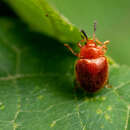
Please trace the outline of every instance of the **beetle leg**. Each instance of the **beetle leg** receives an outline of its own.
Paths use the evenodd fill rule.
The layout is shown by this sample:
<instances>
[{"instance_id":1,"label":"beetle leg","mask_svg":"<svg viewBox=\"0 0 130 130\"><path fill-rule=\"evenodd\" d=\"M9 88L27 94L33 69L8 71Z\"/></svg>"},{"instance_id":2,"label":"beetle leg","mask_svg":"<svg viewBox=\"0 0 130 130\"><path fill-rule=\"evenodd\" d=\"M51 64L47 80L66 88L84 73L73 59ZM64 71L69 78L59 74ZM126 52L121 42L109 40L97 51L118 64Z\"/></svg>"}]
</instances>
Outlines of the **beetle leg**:
<instances>
[{"instance_id":1,"label":"beetle leg","mask_svg":"<svg viewBox=\"0 0 130 130\"><path fill-rule=\"evenodd\" d=\"M85 42L86 41L85 37L82 41L81 39L80 42Z\"/></svg>"},{"instance_id":2,"label":"beetle leg","mask_svg":"<svg viewBox=\"0 0 130 130\"><path fill-rule=\"evenodd\" d=\"M97 39L96 38L96 42L99 44L107 45L110 41L108 40L102 43L102 42Z\"/></svg>"},{"instance_id":3,"label":"beetle leg","mask_svg":"<svg viewBox=\"0 0 130 130\"><path fill-rule=\"evenodd\" d=\"M71 47L67 44L64 44L64 46L68 48L71 52L72 54L78 57L79 57L79 54L75 53Z\"/></svg>"},{"instance_id":4,"label":"beetle leg","mask_svg":"<svg viewBox=\"0 0 130 130\"><path fill-rule=\"evenodd\" d=\"M108 40L103 43L105 45L109 43L111 41Z\"/></svg>"},{"instance_id":5,"label":"beetle leg","mask_svg":"<svg viewBox=\"0 0 130 130\"><path fill-rule=\"evenodd\" d=\"M108 40L103 43L102 47L105 51L105 53L107 49L106 45L111 41Z\"/></svg>"},{"instance_id":6,"label":"beetle leg","mask_svg":"<svg viewBox=\"0 0 130 130\"><path fill-rule=\"evenodd\" d=\"M104 44L102 42L97 39L96 38L96 43L97 43L101 45Z\"/></svg>"},{"instance_id":7,"label":"beetle leg","mask_svg":"<svg viewBox=\"0 0 130 130\"><path fill-rule=\"evenodd\" d=\"M109 78L106 84L106 88L112 88L112 85L109 84Z\"/></svg>"},{"instance_id":8,"label":"beetle leg","mask_svg":"<svg viewBox=\"0 0 130 130\"><path fill-rule=\"evenodd\" d=\"M78 46L80 48L82 48L82 46L79 41Z\"/></svg>"},{"instance_id":9,"label":"beetle leg","mask_svg":"<svg viewBox=\"0 0 130 130\"><path fill-rule=\"evenodd\" d=\"M81 42L85 42L87 40L85 39L81 40L77 43L77 44L79 48L82 48Z\"/></svg>"},{"instance_id":10,"label":"beetle leg","mask_svg":"<svg viewBox=\"0 0 130 130\"><path fill-rule=\"evenodd\" d=\"M102 45L102 47L101 47L104 51L104 53L106 53L107 49L106 45Z\"/></svg>"},{"instance_id":11,"label":"beetle leg","mask_svg":"<svg viewBox=\"0 0 130 130\"><path fill-rule=\"evenodd\" d=\"M106 45L102 45L102 48L106 50L107 50L107 49Z\"/></svg>"}]
</instances>

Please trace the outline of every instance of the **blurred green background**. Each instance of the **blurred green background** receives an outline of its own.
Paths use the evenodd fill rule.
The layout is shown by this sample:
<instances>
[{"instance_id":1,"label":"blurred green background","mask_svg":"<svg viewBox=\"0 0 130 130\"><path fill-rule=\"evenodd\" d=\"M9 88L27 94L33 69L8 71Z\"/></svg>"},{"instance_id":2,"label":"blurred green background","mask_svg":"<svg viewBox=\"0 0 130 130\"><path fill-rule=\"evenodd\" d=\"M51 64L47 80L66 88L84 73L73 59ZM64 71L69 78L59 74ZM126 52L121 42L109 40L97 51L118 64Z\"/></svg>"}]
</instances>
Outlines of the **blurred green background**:
<instances>
[{"instance_id":1,"label":"blurred green background","mask_svg":"<svg viewBox=\"0 0 130 130\"><path fill-rule=\"evenodd\" d=\"M114 60L120 64L126 64L130 65L130 1L128 0L122 1L124 0L107 0L109 1L103 0L55 0L49 0L54 7L55 7L75 25L82 29L85 29L88 36L92 36L93 28L93 23L96 19L97 23L97 30L96 35L98 39L102 41L106 40L110 40L111 41L109 45L108 46L108 53Z\"/></svg>"}]
</instances>

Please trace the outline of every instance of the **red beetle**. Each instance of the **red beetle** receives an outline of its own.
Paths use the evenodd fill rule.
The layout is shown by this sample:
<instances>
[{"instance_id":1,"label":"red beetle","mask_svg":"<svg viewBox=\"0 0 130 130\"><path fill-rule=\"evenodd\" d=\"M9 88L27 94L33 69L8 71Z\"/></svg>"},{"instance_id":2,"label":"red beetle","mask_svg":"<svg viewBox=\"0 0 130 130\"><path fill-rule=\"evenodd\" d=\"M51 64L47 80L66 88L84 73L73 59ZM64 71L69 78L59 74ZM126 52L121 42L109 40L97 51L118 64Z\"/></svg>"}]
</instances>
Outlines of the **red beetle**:
<instances>
[{"instance_id":1,"label":"red beetle","mask_svg":"<svg viewBox=\"0 0 130 130\"><path fill-rule=\"evenodd\" d=\"M73 54L79 58L76 62L75 70L76 72L76 79L77 83L79 83L81 88L82 88L88 92L93 93L98 91L106 85L108 80L108 61L106 56L104 55L107 49L106 44L110 43L108 42L110 41L101 42L96 39L95 40L96 23L95 21L94 26L94 28L93 39L88 39L88 38L85 32L82 29L81 31L84 36L84 37L81 35L84 39L82 40L78 43L78 47L80 47L80 51L78 54L73 51L71 47L67 44L64 44ZM83 46L79 43L81 42L85 42L85 45Z\"/></svg>"}]
</instances>

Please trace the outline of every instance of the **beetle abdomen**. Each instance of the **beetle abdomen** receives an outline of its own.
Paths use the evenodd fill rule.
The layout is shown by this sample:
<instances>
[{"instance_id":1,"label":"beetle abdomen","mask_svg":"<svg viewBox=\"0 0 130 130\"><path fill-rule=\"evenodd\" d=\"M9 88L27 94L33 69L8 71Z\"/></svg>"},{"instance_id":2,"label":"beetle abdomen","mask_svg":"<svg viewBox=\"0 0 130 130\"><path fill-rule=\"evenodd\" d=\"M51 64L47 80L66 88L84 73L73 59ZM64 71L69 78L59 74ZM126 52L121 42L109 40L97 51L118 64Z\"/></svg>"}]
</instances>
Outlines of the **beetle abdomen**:
<instances>
[{"instance_id":1,"label":"beetle abdomen","mask_svg":"<svg viewBox=\"0 0 130 130\"><path fill-rule=\"evenodd\" d=\"M83 88L88 92L96 92L102 88L106 84L108 77L108 63L106 57L102 56L104 57L100 57L95 59L79 59L76 64L76 77L78 81L79 82L81 87Z\"/></svg>"}]
</instances>

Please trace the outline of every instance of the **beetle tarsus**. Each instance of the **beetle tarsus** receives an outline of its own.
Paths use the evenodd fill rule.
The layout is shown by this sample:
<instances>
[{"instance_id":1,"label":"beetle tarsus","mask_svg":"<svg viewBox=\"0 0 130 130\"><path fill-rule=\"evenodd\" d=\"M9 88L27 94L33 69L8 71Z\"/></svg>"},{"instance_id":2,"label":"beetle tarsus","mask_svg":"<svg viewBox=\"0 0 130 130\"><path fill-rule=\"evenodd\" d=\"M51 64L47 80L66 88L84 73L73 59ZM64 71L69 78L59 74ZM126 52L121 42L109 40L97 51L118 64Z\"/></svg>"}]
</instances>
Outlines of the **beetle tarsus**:
<instances>
[{"instance_id":1,"label":"beetle tarsus","mask_svg":"<svg viewBox=\"0 0 130 130\"><path fill-rule=\"evenodd\" d=\"M103 43L104 45L109 44L110 41L108 40Z\"/></svg>"}]
</instances>

